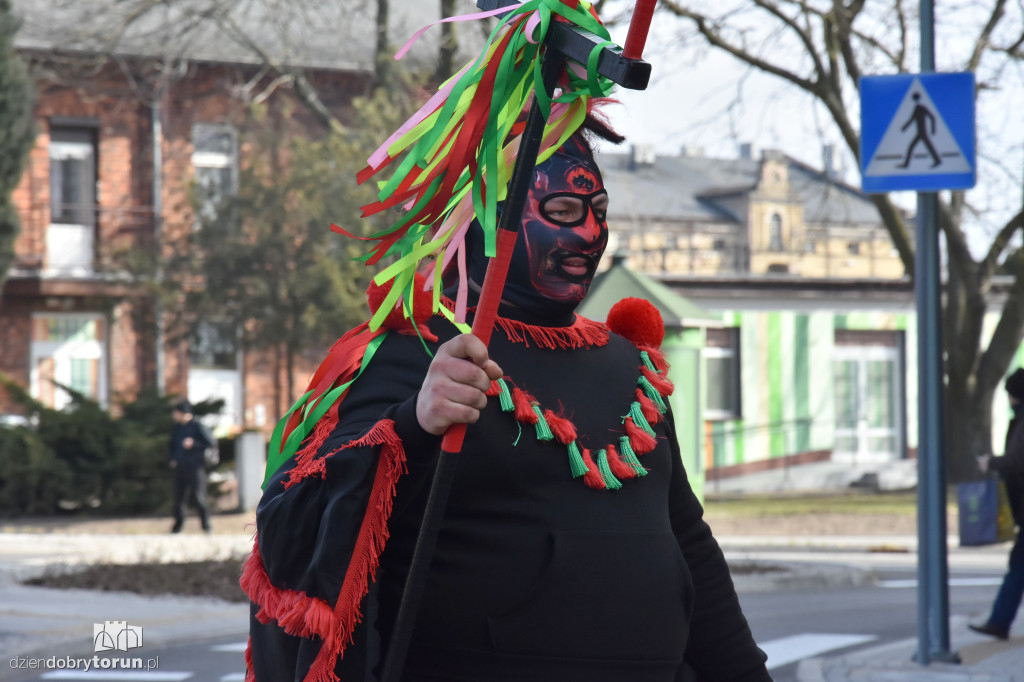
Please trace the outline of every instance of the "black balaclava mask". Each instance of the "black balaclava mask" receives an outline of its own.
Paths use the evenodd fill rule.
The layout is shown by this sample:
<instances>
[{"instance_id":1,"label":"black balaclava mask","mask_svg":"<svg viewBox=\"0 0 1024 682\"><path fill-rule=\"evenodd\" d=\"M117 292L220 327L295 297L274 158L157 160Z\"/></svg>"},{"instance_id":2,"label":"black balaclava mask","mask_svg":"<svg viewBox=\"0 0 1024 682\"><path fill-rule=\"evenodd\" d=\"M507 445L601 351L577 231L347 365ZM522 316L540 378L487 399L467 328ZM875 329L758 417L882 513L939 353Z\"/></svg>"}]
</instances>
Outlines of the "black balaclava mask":
<instances>
[{"instance_id":1,"label":"black balaclava mask","mask_svg":"<svg viewBox=\"0 0 1024 682\"><path fill-rule=\"evenodd\" d=\"M545 162L537 166L523 213L521 229L513 253L502 300L522 310L537 321L558 324L571 322L573 312L585 296L608 241L606 218L608 200L601 176L588 147L580 138L573 137ZM470 278L480 286L483 282L488 260L483 253L482 230L475 221L466 240Z\"/></svg>"}]
</instances>

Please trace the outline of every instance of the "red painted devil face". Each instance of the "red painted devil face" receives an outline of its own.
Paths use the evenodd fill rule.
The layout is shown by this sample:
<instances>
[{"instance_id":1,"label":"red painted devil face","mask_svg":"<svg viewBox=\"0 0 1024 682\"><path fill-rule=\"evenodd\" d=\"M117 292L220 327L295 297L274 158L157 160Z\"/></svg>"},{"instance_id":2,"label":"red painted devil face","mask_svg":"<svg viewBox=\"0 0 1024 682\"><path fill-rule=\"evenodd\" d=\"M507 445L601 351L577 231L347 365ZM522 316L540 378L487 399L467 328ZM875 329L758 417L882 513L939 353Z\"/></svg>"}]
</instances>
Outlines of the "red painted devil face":
<instances>
[{"instance_id":1,"label":"red painted devil face","mask_svg":"<svg viewBox=\"0 0 1024 682\"><path fill-rule=\"evenodd\" d=\"M609 198L596 169L571 156L557 153L538 169L524 211L522 236L529 263L529 276L534 289L545 298L578 304L586 294L608 239L606 219Z\"/></svg>"},{"instance_id":2,"label":"red painted devil face","mask_svg":"<svg viewBox=\"0 0 1024 682\"><path fill-rule=\"evenodd\" d=\"M586 295L608 240L606 220L608 198L599 172L588 149L579 139L571 138L559 151L537 167L523 211L521 231L512 255L509 271L502 297L504 301L551 321L566 319ZM487 265L480 245L470 248L470 274L475 281L481 282ZM471 234L470 243L476 243L476 234Z\"/></svg>"},{"instance_id":3,"label":"red painted devil face","mask_svg":"<svg viewBox=\"0 0 1024 682\"><path fill-rule=\"evenodd\" d=\"M575 140L571 140L560 151L538 166L523 212L522 229L513 254L503 300L553 319L573 311L586 294L608 240L606 220L608 199L601 177L588 150Z\"/></svg>"}]
</instances>

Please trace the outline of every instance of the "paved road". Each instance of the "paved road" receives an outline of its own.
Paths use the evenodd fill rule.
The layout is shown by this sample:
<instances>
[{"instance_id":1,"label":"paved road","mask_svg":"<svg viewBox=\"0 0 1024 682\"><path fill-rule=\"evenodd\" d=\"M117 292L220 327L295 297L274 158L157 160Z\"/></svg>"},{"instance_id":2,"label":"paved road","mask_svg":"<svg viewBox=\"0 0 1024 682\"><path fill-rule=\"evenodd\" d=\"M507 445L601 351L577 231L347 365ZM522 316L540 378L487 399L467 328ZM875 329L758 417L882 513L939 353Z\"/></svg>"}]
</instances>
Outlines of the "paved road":
<instances>
[{"instance_id":1,"label":"paved road","mask_svg":"<svg viewBox=\"0 0 1024 682\"><path fill-rule=\"evenodd\" d=\"M917 596L915 571L906 569L880 570L877 583L863 587L803 589L741 594L741 600L756 639L769 656L769 667L776 682L795 682L798 661L811 657L834 654L896 642L917 636ZM988 610L1001 576L992 572L969 571L950 574L950 615L975 619ZM951 642L953 650L958 643Z\"/></svg>"},{"instance_id":2,"label":"paved road","mask_svg":"<svg viewBox=\"0 0 1024 682\"><path fill-rule=\"evenodd\" d=\"M141 656L143 666L149 666L150 670L84 670L80 664L76 670L60 670L30 673L22 677L14 678L14 682L36 682L44 680L91 680L97 682L113 681L164 682L178 682L189 680L196 682L244 682L244 659L245 635L218 638L203 642L184 644L162 648L143 647L139 651L117 652L116 656L127 657ZM114 654L98 654L103 657L110 657Z\"/></svg>"}]
</instances>

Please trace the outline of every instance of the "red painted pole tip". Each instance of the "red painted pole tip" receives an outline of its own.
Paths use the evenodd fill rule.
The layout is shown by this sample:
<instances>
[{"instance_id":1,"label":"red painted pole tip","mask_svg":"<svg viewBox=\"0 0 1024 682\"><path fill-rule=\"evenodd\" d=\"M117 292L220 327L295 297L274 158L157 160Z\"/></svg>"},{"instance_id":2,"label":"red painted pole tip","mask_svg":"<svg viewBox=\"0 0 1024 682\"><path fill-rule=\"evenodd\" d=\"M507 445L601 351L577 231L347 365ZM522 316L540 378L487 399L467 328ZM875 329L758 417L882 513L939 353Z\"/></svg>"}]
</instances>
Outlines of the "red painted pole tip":
<instances>
[{"instance_id":1,"label":"red painted pole tip","mask_svg":"<svg viewBox=\"0 0 1024 682\"><path fill-rule=\"evenodd\" d=\"M637 0L633 13L622 55L629 59L641 59L656 5L656 0Z\"/></svg>"}]
</instances>

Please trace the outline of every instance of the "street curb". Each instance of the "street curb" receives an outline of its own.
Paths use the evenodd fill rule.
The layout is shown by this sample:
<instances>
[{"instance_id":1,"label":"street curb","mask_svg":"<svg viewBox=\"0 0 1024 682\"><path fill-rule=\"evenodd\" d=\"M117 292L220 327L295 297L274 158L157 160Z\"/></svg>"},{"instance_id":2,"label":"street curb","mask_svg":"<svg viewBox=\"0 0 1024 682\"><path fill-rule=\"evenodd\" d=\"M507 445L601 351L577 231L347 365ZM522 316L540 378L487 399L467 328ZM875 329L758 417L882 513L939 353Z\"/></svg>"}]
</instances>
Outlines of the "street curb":
<instances>
[{"instance_id":1,"label":"street curb","mask_svg":"<svg viewBox=\"0 0 1024 682\"><path fill-rule=\"evenodd\" d=\"M766 560L730 559L728 563L737 592L742 593L814 588L858 587L872 584L877 579L874 571L847 565L831 563L781 562Z\"/></svg>"}]
</instances>

